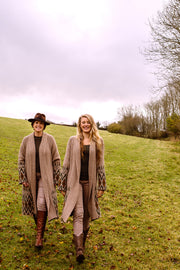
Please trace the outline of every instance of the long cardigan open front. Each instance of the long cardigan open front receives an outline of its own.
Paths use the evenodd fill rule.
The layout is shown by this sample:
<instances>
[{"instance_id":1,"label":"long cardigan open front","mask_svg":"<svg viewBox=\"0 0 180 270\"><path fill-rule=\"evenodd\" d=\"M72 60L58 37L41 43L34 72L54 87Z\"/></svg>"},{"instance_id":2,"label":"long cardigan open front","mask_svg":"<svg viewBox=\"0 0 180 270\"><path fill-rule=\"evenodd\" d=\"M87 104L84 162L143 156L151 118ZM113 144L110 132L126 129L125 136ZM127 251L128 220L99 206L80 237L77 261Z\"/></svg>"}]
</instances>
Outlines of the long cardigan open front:
<instances>
[{"instance_id":1,"label":"long cardigan open front","mask_svg":"<svg viewBox=\"0 0 180 270\"><path fill-rule=\"evenodd\" d=\"M52 136L48 134L43 132L43 134L39 149L39 155L41 175L47 207L48 217L49 222L51 219L58 218L58 205L57 200L56 185L59 180L60 168L60 158L59 154L55 140ZM32 215L37 213L36 188L36 170L35 151L34 133L33 133L23 138L19 153L18 163L19 171L19 183L28 182L30 187L23 187L22 200L22 210L23 214L28 215Z\"/></svg>"},{"instance_id":2,"label":"long cardigan open front","mask_svg":"<svg viewBox=\"0 0 180 270\"><path fill-rule=\"evenodd\" d=\"M80 141L76 136L71 136L68 142L60 178L59 190L65 191L66 193L64 201L64 205L62 215L61 217L64 222L66 222L74 208L79 194L79 182L81 166ZM104 146L102 138L102 153L98 165L96 162L96 145L93 140L90 145L89 160L89 199L88 208L90 216L92 220L96 219L100 217L100 210L98 202L97 194L97 190L106 190L106 181L104 167Z\"/></svg>"}]
</instances>

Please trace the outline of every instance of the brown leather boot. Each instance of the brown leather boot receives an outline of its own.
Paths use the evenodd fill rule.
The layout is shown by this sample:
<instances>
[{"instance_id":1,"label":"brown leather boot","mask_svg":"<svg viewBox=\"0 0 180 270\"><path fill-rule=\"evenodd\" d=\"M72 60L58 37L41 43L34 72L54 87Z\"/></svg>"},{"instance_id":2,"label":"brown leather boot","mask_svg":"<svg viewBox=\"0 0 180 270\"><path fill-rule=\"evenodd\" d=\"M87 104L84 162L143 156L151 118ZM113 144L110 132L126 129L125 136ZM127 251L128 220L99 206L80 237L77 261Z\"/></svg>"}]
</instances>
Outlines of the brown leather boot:
<instances>
[{"instance_id":1,"label":"brown leather boot","mask_svg":"<svg viewBox=\"0 0 180 270\"><path fill-rule=\"evenodd\" d=\"M85 258L83 254L83 239L84 235L83 233L78 236L74 235L73 236L76 249L76 260L80 263L82 263Z\"/></svg>"},{"instance_id":2,"label":"brown leather boot","mask_svg":"<svg viewBox=\"0 0 180 270\"><path fill-rule=\"evenodd\" d=\"M39 249L42 249L43 247L43 239L45 227L47 216L47 212L45 211L37 211L37 231L36 240L35 247Z\"/></svg>"},{"instance_id":3,"label":"brown leather boot","mask_svg":"<svg viewBox=\"0 0 180 270\"><path fill-rule=\"evenodd\" d=\"M34 221L36 226L37 226L37 215L33 214Z\"/></svg>"},{"instance_id":4,"label":"brown leather boot","mask_svg":"<svg viewBox=\"0 0 180 270\"><path fill-rule=\"evenodd\" d=\"M84 236L83 237L83 247L85 250L85 244L88 233L88 232L90 228L91 227L87 228L87 229L83 231Z\"/></svg>"}]
</instances>

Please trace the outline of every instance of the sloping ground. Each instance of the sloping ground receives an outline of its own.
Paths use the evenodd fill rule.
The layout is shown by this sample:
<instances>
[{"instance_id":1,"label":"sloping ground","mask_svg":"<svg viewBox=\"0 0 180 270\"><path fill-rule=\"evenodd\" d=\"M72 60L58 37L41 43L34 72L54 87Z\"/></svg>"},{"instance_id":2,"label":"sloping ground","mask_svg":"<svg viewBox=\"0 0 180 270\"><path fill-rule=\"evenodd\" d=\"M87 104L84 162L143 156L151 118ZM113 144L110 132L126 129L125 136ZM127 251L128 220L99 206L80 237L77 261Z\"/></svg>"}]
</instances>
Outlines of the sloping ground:
<instances>
[{"instance_id":1,"label":"sloping ground","mask_svg":"<svg viewBox=\"0 0 180 270\"><path fill-rule=\"evenodd\" d=\"M0 189L1 193L0 240L0 268L5 269L119 269L150 269L155 270L164 269L180 269L180 169L180 161L179 157L180 147L178 143L151 140L127 136L112 134L105 131L100 131L105 143L105 163L108 188L100 202L102 217L92 223L86 247L86 258L83 264L79 266L76 262L72 242L72 219L70 218L68 223L62 224L60 220L52 221L47 227L45 234L46 239L43 250L39 253L34 250L35 232L35 226L32 219L21 215L21 188L18 184L17 160L20 143L24 137L33 131L28 121L5 118L0 118ZM55 137L62 161L64 157L67 142L69 137L76 134L76 128L52 125L45 130ZM63 200L62 196L58 192L59 210L61 215Z\"/></svg>"}]
</instances>

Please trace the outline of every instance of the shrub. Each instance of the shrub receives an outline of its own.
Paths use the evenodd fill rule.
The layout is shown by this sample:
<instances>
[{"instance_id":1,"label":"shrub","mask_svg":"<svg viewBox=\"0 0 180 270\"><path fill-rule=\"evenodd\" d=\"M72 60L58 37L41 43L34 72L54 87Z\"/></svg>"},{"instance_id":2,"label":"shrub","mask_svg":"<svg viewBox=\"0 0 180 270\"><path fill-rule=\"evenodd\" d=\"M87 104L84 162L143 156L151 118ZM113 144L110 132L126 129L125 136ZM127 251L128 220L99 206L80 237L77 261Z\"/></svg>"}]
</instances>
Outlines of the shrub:
<instances>
[{"instance_id":1,"label":"shrub","mask_svg":"<svg viewBox=\"0 0 180 270\"><path fill-rule=\"evenodd\" d=\"M120 124L113 122L115 123L110 123L112 124L108 125L107 130L112 133L118 133L122 134L123 132L122 128Z\"/></svg>"},{"instance_id":2,"label":"shrub","mask_svg":"<svg viewBox=\"0 0 180 270\"><path fill-rule=\"evenodd\" d=\"M176 137L180 134L180 116L175 113L172 114L172 115L168 117L166 121L167 121L167 129L169 132L170 133L174 135L176 139Z\"/></svg>"}]
</instances>

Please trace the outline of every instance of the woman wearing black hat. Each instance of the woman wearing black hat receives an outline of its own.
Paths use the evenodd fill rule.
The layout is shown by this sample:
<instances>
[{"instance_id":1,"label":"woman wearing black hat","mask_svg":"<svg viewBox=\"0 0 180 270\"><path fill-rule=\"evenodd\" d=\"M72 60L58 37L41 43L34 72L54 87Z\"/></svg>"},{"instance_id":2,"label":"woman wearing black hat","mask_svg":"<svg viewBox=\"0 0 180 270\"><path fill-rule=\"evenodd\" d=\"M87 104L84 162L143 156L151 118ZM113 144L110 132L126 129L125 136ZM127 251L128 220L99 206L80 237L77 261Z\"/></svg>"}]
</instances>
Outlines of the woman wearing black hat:
<instances>
[{"instance_id":1,"label":"woman wearing black hat","mask_svg":"<svg viewBox=\"0 0 180 270\"><path fill-rule=\"evenodd\" d=\"M33 216L37 225L37 230L36 241L35 246L40 250L43 246L43 237L45 228L46 220L50 221L51 220L58 217L58 209L56 189L56 185L58 184L60 171L60 157L55 140L52 136L44 132L46 125L49 125L44 114L37 113L34 118L28 119L32 126L34 130L34 132L24 138L21 144L19 154L18 160L19 176L19 183L23 185L22 202L22 211L24 215L28 215Z\"/></svg>"}]
</instances>

